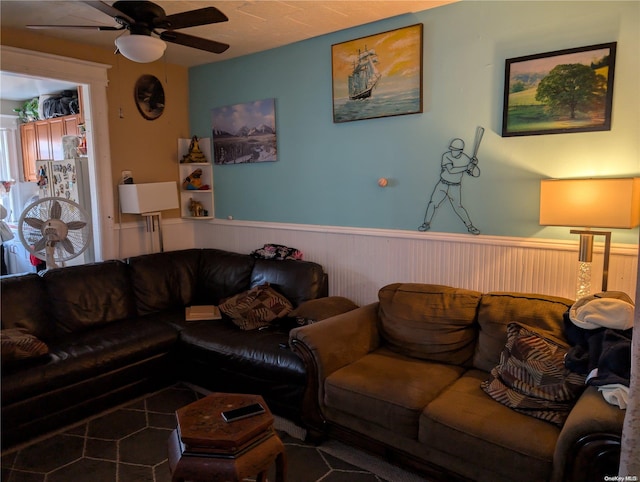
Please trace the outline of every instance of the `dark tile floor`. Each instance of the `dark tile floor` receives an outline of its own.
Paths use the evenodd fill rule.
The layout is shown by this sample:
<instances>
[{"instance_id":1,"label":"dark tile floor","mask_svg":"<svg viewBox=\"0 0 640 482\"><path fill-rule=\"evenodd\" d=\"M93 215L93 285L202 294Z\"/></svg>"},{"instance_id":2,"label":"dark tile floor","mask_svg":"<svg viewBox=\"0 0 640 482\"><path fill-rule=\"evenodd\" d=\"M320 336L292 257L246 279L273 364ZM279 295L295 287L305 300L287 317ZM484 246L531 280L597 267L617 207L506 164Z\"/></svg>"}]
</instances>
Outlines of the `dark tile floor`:
<instances>
[{"instance_id":1,"label":"dark tile floor","mask_svg":"<svg viewBox=\"0 0 640 482\"><path fill-rule=\"evenodd\" d=\"M171 387L76 425L30 445L2 454L1 461L1 481L6 482L171 482L167 458L167 440L175 425L175 410L192 402L203 396L190 388L182 385ZM343 461L281 431L280 435L286 447L288 480L294 482L380 482L384 480L372 473ZM273 470L269 480L273 480Z\"/></svg>"}]
</instances>

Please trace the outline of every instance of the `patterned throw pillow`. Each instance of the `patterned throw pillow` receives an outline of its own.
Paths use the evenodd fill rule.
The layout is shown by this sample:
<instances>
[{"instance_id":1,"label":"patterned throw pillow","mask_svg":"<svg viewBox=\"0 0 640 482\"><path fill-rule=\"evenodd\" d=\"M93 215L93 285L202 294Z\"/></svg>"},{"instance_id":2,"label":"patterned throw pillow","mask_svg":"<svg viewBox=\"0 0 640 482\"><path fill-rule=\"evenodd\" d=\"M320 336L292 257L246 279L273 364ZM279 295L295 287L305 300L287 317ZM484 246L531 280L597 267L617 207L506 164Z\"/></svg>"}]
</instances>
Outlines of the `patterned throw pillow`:
<instances>
[{"instance_id":1,"label":"patterned throw pillow","mask_svg":"<svg viewBox=\"0 0 640 482\"><path fill-rule=\"evenodd\" d=\"M250 255L255 258L285 260L285 259L302 260L303 258L303 254L300 250L282 245L276 244L265 244L263 248L257 249L251 252Z\"/></svg>"},{"instance_id":2,"label":"patterned throw pillow","mask_svg":"<svg viewBox=\"0 0 640 482\"><path fill-rule=\"evenodd\" d=\"M292 304L282 295L276 291L267 284L258 286L230 298L219 305L220 311L230 317L235 324L243 330L252 330L268 325L274 320L285 316L291 312L293 308Z\"/></svg>"},{"instance_id":3,"label":"patterned throw pillow","mask_svg":"<svg viewBox=\"0 0 640 482\"><path fill-rule=\"evenodd\" d=\"M585 389L584 376L571 372L565 368L564 359L568 346L543 336L520 324L513 322L507 326L507 341L500 358L500 362L491 372L489 379L481 383L481 387L486 393L497 401L519 412L562 426L580 393Z\"/></svg>"},{"instance_id":4,"label":"patterned throw pillow","mask_svg":"<svg viewBox=\"0 0 640 482\"><path fill-rule=\"evenodd\" d=\"M49 353L48 346L42 341L22 328L10 328L0 330L0 340L1 358L3 363L39 357Z\"/></svg>"}]
</instances>

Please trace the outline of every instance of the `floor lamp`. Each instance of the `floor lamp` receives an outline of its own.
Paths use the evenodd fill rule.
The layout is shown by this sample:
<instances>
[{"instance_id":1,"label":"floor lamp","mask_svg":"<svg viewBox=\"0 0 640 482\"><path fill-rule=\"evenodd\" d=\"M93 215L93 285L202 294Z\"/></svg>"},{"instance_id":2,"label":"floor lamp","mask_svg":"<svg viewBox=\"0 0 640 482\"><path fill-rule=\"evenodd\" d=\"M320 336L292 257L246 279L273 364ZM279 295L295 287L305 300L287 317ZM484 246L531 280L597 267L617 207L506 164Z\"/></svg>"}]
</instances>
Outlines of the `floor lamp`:
<instances>
[{"instance_id":1,"label":"floor lamp","mask_svg":"<svg viewBox=\"0 0 640 482\"><path fill-rule=\"evenodd\" d=\"M179 207L177 191L177 185L175 181L166 182L133 184L123 184L119 185L119 193L121 212L126 213L139 214L145 217L147 232L150 233L152 249L154 244L153 239L153 234L157 229L158 235L160 252L164 252L161 218L161 211L178 208Z\"/></svg>"},{"instance_id":2,"label":"floor lamp","mask_svg":"<svg viewBox=\"0 0 640 482\"><path fill-rule=\"evenodd\" d=\"M593 236L604 236L605 240L603 268L602 291L607 291L611 236L611 231L595 231L590 228L617 228L629 229L640 225L640 178L590 178L588 179L556 179L542 180L540 188L540 224L547 226L577 226L587 228L578 230L572 229L570 233L580 235L577 292L577 298L591 294L591 266L593 251Z\"/></svg>"}]
</instances>

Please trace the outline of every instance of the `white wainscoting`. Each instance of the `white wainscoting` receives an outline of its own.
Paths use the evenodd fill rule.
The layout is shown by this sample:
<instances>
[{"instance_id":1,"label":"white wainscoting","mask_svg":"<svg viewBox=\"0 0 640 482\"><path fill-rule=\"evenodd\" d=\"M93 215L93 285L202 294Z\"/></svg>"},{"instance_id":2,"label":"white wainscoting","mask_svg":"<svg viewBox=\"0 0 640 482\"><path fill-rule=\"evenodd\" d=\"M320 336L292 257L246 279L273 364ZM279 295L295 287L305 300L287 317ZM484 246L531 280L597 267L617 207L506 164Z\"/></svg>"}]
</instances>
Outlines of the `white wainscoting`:
<instances>
[{"instance_id":1,"label":"white wainscoting","mask_svg":"<svg viewBox=\"0 0 640 482\"><path fill-rule=\"evenodd\" d=\"M113 251L117 254L113 257L120 259L159 251L159 240L157 231L150 233L148 232L144 221L116 224L114 232L115 244ZM168 251L192 248L196 246L195 237L195 222L172 218L170 219L162 219L162 229L164 250Z\"/></svg>"},{"instance_id":2,"label":"white wainscoting","mask_svg":"<svg viewBox=\"0 0 640 482\"><path fill-rule=\"evenodd\" d=\"M321 263L329 275L330 294L345 296L362 305L377 300L377 291L384 285L396 282L419 282L441 284L481 291L512 291L549 294L575 299L578 240L570 241L443 233L424 233L408 231L220 220L214 221L173 223L165 227L165 249L181 249L186 241L194 241L190 246L218 248L247 254L267 243L281 244L303 250L306 260ZM638 245L614 244L612 248L608 289L622 291L634 298L638 269ZM595 292L601 289L603 245L596 243L593 265L592 285ZM186 234L191 228L195 232L192 239Z\"/></svg>"}]
</instances>

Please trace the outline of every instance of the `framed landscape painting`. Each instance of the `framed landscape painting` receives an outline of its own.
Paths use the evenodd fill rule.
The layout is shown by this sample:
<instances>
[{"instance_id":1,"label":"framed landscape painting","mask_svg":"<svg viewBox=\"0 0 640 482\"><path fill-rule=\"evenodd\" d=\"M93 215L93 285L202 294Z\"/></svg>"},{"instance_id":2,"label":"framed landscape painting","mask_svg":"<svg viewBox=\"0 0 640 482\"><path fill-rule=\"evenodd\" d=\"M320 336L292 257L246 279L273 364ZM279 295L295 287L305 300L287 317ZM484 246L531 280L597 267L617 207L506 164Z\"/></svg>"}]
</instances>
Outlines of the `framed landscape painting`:
<instances>
[{"instance_id":1,"label":"framed landscape painting","mask_svg":"<svg viewBox=\"0 0 640 482\"><path fill-rule=\"evenodd\" d=\"M213 158L215 164L239 164L277 161L277 144L275 110L275 99L272 98L245 103L218 107L212 109L212 130Z\"/></svg>"},{"instance_id":2,"label":"framed landscape painting","mask_svg":"<svg viewBox=\"0 0 640 482\"><path fill-rule=\"evenodd\" d=\"M506 60L502 132L502 136L519 136L564 133L610 130L616 50L616 42L526 56Z\"/></svg>"},{"instance_id":3,"label":"framed landscape painting","mask_svg":"<svg viewBox=\"0 0 640 482\"><path fill-rule=\"evenodd\" d=\"M417 24L333 45L332 47L333 121L337 123L390 116L418 113L422 112L422 68L423 24Z\"/></svg>"}]
</instances>

